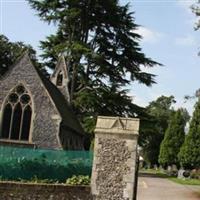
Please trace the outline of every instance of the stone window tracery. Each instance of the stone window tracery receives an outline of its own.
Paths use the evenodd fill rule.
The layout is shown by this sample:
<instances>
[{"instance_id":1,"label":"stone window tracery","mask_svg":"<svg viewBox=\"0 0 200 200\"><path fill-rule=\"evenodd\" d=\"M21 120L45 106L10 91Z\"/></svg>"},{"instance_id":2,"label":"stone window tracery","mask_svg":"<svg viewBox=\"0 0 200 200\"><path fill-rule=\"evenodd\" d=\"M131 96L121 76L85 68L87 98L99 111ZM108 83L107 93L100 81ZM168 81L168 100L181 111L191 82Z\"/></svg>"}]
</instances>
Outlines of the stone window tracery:
<instances>
[{"instance_id":1,"label":"stone window tracery","mask_svg":"<svg viewBox=\"0 0 200 200\"><path fill-rule=\"evenodd\" d=\"M19 85L13 89L7 97L4 104L3 109L1 125L0 136L3 139L17 140L28 141L29 139L30 130L32 118L32 103L31 98L28 92L25 87L21 84Z\"/></svg>"}]
</instances>

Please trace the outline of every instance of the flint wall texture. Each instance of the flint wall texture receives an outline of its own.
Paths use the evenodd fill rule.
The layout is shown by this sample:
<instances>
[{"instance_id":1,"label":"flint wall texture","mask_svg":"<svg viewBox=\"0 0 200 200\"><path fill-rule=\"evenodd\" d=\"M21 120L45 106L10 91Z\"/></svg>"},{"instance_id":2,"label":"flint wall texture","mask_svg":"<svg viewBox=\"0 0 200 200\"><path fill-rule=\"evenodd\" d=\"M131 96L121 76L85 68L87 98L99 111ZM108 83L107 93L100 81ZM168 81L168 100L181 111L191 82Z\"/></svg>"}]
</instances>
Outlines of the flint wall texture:
<instances>
[{"instance_id":1,"label":"flint wall texture","mask_svg":"<svg viewBox=\"0 0 200 200\"><path fill-rule=\"evenodd\" d=\"M92 200L92 197L90 193L90 188L85 186L66 186L58 185L38 184L28 184L18 183L4 182L0 182L0 199L3 200Z\"/></svg>"},{"instance_id":2,"label":"flint wall texture","mask_svg":"<svg viewBox=\"0 0 200 200\"><path fill-rule=\"evenodd\" d=\"M3 108L2 106L5 98L14 87L21 83L28 89L32 98L33 106L33 121L31 129L31 133L29 142L36 144L37 147L42 148L47 148L60 149L62 148L59 142L58 137L60 119L57 111L55 107L49 97L47 92L40 79L35 69L31 64L27 55L20 60L20 62L6 75L0 79L0 92L1 90L0 97L0 116Z\"/></svg>"},{"instance_id":3,"label":"flint wall texture","mask_svg":"<svg viewBox=\"0 0 200 200\"><path fill-rule=\"evenodd\" d=\"M136 159L137 143L139 124L139 120L137 119L116 118L106 117L98 117L97 124L95 132L95 143L94 156L91 188L92 186L92 193L96 200L133 200L134 195Z\"/></svg>"}]
</instances>

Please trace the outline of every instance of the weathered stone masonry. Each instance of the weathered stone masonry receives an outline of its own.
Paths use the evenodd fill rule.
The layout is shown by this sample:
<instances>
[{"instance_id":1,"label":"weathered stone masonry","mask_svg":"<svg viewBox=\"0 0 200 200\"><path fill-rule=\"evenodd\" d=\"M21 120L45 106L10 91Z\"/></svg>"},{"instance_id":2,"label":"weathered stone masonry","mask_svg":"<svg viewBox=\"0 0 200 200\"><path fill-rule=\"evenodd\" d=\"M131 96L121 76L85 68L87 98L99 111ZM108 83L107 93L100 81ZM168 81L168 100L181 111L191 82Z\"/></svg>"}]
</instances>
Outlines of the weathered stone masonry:
<instances>
[{"instance_id":1,"label":"weathered stone masonry","mask_svg":"<svg viewBox=\"0 0 200 200\"><path fill-rule=\"evenodd\" d=\"M61 89L48 80L31 62L27 52L25 55L20 58L16 64L9 68L9 71L2 77L0 77L0 145L4 145L9 144L39 148L81 150L83 149L83 143L84 135L83 130L68 104L67 101L63 95L59 90ZM7 131L7 128L1 129L6 126L4 122L10 120L4 120L5 113L10 113L8 112L4 112L5 108L5 102L10 98L11 94L18 94L14 88L18 88L20 86L24 87L31 99L31 109L32 113L31 118L31 125L28 140L19 139L10 136L12 131ZM12 114L15 110L16 106L20 102L17 100L15 104L12 105ZM13 114L9 118L11 121L7 126L13 127L12 119ZM63 58L61 63L59 62L57 68L60 64L62 67L64 62ZM9 137L5 136L4 132L9 132ZM21 133L23 131L17 131L17 133ZM63 87L65 86L65 82L63 82ZM22 99L19 95L18 99ZM19 121L22 118L18 117ZM7 104L10 104L9 100ZM19 130L23 130L20 127Z\"/></svg>"},{"instance_id":2,"label":"weathered stone masonry","mask_svg":"<svg viewBox=\"0 0 200 200\"><path fill-rule=\"evenodd\" d=\"M20 183L4 182L0 182L0 199L3 200L92 200L92 197L90 193L90 188L87 186L75 186L59 185L53 184L55 185L49 184L36 184Z\"/></svg>"},{"instance_id":3,"label":"weathered stone masonry","mask_svg":"<svg viewBox=\"0 0 200 200\"><path fill-rule=\"evenodd\" d=\"M53 148L61 148L61 145L59 144L55 134L58 130L60 121L58 113L50 100L44 87L42 86L37 73L34 68L29 66L30 65L26 58L21 60L17 67L14 68L9 75L4 77L1 81L0 88L1 93L0 98L0 105L2 105L5 97L8 95L9 91L13 89L16 85L21 83L27 87L31 94L34 102L33 106L34 110L33 122L31 129L34 130L34 134L30 138L30 143L38 143L38 147L48 148L50 146ZM56 118L52 120L46 116L53 116ZM52 137L48 138L50 134Z\"/></svg>"},{"instance_id":4,"label":"weathered stone masonry","mask_svg":"<svg viewBox=\"0 0 200 200\"><path fill-rule=\"evenodd\" d=\"M73 187L61 185L35 184L9 183L0 183L0 192L2 200L26 200L30 199L35 200L43 200L47 199L51 200L133 200L134 196L135 174L136 160L137 142L139 126L139 119L104 117L98 117L95 133L95 141L94 156L91 186L91 193L89 187L77 186Z\"/></svg>"},{"instance_id":5,"label":"weathered stone masonry","mask_svg":"<svg viewBox=\"0 0 200 200\"><path fill-rule=\"evenodd\" d=\"M91 189L95 199L98 200L132 200L134 195L135 168L136 160L137 142L139 126L139 119L122 118L102 117L98 117L95 133L95 143L94 156L92 178Z\"/></svg>"}]
</instances>

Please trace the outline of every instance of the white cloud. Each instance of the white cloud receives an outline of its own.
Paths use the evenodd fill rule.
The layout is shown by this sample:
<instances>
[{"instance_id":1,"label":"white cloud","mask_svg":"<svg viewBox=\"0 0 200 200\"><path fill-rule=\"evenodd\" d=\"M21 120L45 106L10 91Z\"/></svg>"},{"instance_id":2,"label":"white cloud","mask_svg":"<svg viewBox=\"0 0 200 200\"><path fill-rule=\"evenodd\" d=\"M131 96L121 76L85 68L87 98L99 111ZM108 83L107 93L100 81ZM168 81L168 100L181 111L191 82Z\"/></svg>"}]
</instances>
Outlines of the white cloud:
<instances>
[{"instance_id":1,"label":"white cloud","mask_svg":"<svg viewBox=\"0 0 200 200\"><path fill-rule=\"evenodd\" d=\"M138 29L133 32L137 33L143 37L142 42L149 43L156 43L161 39L163 38L164 34L153 30L151 30L147 28L143 27L139 27Z\"/></svg>"},{"instance_id":2,"label":"white cloud","mask_svg":"<svg viewBox=\"0 0 200 200\"><path fill-rule=\"evenodd\" d=\"M197 43L195 38L193 36L189 35L186 36L182 37L180 37L175 39L175 44L183 46L192 46L196 44Z\"/></svg>"}]
</instances>

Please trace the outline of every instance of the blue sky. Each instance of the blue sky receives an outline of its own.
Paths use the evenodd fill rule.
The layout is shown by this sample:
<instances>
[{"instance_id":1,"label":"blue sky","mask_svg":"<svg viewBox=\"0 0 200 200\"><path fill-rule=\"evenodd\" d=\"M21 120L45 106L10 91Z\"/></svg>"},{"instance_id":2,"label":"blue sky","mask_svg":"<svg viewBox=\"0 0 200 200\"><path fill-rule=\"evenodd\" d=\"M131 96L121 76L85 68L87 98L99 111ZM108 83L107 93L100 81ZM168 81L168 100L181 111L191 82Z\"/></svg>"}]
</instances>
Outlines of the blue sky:
<instances>
[{"instance_id":1,"label":"blue sky","mask_svg":"<svg viewBox=\"0 0 200 200\"><path fill-rule=\"evenodd\" d=\"M135 12L136 23L142 26L136 31L144 37L141 43L144 53L149 57L165 65L162 67L158 67L146 70L157 75L156 80L158 83L149 88L136 82L129 87L131 96L133 96L134 102L142 106L144 106L161 95L174 95L177 101L176 107L184 106L191 112L195 101L190 101L184 104L184 95L188 94L192 95L196 89L200 88L200 58L197 54L200 49L200 32L194 30L194 24L196 19L189 7L195 1L191 0L130 0L131 10ZM40 21L36 14L24 0L0 0L0 33L4 34L12 41L22 41L32 45L40 54L39 45L39 41L43 39L50 34L55 32L55 27ZM121 0L122 4L129 2L127 0Z\"/></svg>"}]
</instances>

